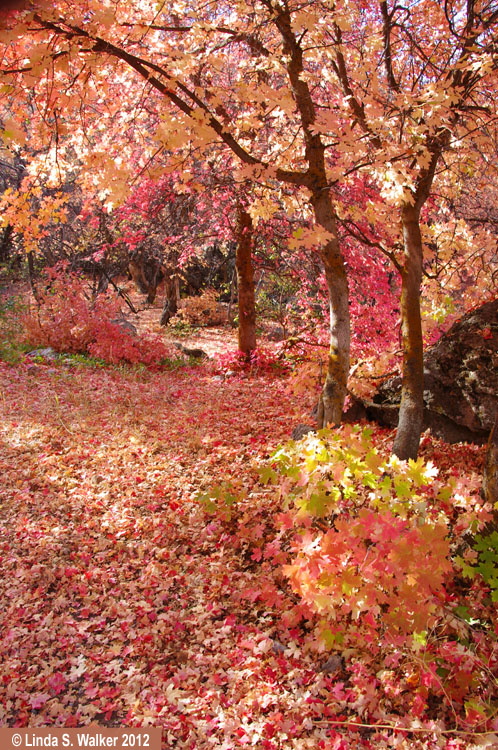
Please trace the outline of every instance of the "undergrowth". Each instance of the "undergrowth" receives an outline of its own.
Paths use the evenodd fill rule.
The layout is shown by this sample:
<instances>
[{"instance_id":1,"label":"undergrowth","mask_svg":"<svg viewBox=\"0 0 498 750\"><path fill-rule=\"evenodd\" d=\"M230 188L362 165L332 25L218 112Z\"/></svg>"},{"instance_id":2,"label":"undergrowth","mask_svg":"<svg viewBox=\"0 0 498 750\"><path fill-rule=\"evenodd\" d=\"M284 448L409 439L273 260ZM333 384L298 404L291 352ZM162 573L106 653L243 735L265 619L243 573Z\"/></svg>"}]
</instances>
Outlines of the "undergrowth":
<instances>
[{"instance_id":1,"label":"undergrowth","mask_svg":"<svg viewBox=\"0 0 498 750\"><path fill-rule=\"evenodd\" d=\"M120 301L109 293L92 298L84 279L68 270L67 266L62 265L46 270L44 284L39 287L36 304L32 305L21 317L25 342L31 347L50 347L56 352L89 356L113 365L125 363L159 369L170 361L178 361L178 353L157 335L135 335L120 324L121 314Z\"/></svg>"},{"instance_id":2,"label":"undergrowth","mask_svg":"<svg viewBox=\"0 0 498 750\"><path fill-rule=\"evenodd\" d=\"M22 340L22 328L21 319L26 309L20 297L10 296L0 300L0 359L12 363L16 363L20 361L30 346Z\"/></svg>"}]
</instances>

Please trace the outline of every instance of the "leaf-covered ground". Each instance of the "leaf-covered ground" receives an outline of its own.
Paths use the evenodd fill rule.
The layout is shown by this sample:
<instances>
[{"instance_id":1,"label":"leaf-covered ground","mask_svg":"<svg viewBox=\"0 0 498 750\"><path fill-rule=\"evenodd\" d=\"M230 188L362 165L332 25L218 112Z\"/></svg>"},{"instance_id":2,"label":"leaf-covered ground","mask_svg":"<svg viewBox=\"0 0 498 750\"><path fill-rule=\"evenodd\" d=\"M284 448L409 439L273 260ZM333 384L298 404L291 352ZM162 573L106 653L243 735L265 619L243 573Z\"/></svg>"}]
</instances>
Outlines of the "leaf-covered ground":
<instances>
[{"instance_id":1,"label":"leaf-covered ground","mask_svg":"<svg viewBox=\"0 0 498 750\"><path fill-rule=\"evenodd\" d=\"M279 509L269 505L270 491L257 481L256 465L303 419L310 407L289 394L285 379L220 377L202 367L155 374L41 364L12 367L0 363L1 400L0 611L0 725L157 725L163 727L163 745L174 748L323 748L390 747L457 748L490 745L488 739L442 734L436 722L434 733L368 729L368 709L373 699L359 679L346 686L343 665L306 643L306 631L292 620L297 603L280 571L278 546L272 559L272 519ZM219 514L208 513L198 495L214 484L225 487L229 498L238 496L236 508L222 501ZM347 691L351 710L343 711Z\"/></svg>"}]
</instances>

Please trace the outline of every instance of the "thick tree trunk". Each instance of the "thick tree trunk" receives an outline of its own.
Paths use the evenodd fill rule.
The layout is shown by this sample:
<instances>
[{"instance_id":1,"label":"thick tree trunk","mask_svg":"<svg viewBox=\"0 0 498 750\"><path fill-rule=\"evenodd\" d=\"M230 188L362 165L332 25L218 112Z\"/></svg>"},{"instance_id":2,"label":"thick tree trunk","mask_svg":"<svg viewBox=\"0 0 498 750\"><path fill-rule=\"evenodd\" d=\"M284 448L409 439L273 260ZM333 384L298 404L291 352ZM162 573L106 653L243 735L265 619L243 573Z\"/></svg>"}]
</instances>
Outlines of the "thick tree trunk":
<instances>
[{"instance_id":1,"label":"thick tree trunk","mask_svg":"<svg viewBox=\"0 0 498 750\"><path fill-rule=\"evenodd\" d=\"M164 270L160 261L152 259L147 260L140 256L130 261L128 265L128 270L134 282L142 294L147 294L147 304L153 304L155 300L158 286L162 281L164 277Z\"/></svg>"},{"instance_id":2,"label":"thick tree trunk","mask_svg":"<svg viewBox=\"0 0 498 750\"><path fill-rule=\"evenodd\" d=\"M252 262L253 226L250 214L240 207L238 215L238 231L236 255L236 263L238 287L238 347L240 351L247 355L256 348L256 328L255 295L254 274Z\"/></svg>"},{"instance_id":3,"label":"thick tree trunk","mask_svg":"<svg viewBox=\"0 0 498 750\"><path fill-rule=\"evenodd\" d=\"M350 326L348 281L343 257L339 246L335 216L328 189L316 191L312 198L313 207L317 224L331 236L328 242L322 246L320 253L324 266L329 298L330 342L327 371L319 405L317 421L320 428L341 423L349 372L350 348Z\"/></svg>"},{"instance_id":4,"label":"thick tree trunk","mask_svg":"<svg viewBox=\"0 0 498 750\"><path fill-rule=\"evenodd\" d=\"M483 494L485 501L492 506L492 520L487 526L487 532L498 530L498 411L497 413L494 426L492 430L488 441L485 465L483 479Z\"/></svg>"},{"instance_id":5,"label":"thick tree trunk","mask_svg":"<svg viewBox=\"0 0 498 750\"><path fill-rule=\"evenodd\" d=\"M149 285L149 289L147 297L147 304L153 304L155 300L159 284L163 281L164 277L164 271L161 262L157 259L156 265L153 271L151 279Z\"/></svg>"},{"instance_id":6,"label":"thick tree trunk","mask_svg":"<svg viewBox=\"0 0 498 750\"><path fill-rule=\"evenodd\" d=\"M403 383L397 431L393 451L401 459L416 459L423 425L423 402L424 380L423 347L420 302L420 291L422 276L423 248L419 222L419 210L412 206L404 206L401 211L404 249L404 264L402 270L401 308L403 355Z\"/></svg>"}]
</instances>

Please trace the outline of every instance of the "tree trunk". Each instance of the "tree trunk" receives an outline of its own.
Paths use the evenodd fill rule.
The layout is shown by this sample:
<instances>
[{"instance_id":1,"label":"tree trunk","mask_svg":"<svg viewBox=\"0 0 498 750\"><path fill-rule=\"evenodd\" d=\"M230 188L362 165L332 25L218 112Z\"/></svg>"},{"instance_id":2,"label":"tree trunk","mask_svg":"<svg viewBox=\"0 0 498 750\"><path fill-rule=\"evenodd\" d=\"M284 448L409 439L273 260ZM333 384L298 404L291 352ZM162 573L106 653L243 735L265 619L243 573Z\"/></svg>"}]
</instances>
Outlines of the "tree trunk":
<instances>
[{"instance_id":1,"label":"tree trunk","mask_svg":"<svg viewBox=\"0 0 498 750\"><path fill-rule=\"evenodd\" d=\"M420 290L422 278L423 249L419 221L419 209L412 206L404 206L401 211L404 247L404 263L401 274L402 282L400 305L401 309L403 356L403 382L397 431L393 451L401 459L416 459L423 425L424 402L423 398L424 384L423 346L420 303Z\"/></svg>"},{"instance_id":2,"label":"tree trunk","mask_svg":"<svg viewBox=\"0 0 498 750\"><path fill-rule=\"evenodd\" d=\"M232 325L232 310L234 299L236 279L236 269L234 269L230 285L230 296L227 314L227 320L229 325Z\"/></svg>"},{"instance_id":3,"label":"tree trunk","mask_svg":"<svg viewBox=\"0 0 498 750\"><path fill-rule=\"evenodd\" d=\"M483 479L483 492L484 500L492 506L492 520L487 525L487 530L490 534L493 530L498 530L498 410L494 426L491 432L488 442Z\"/></svg>"},{"instance_id":4,"label":"tree trunk","mask_svg":"<svg viewBox=\"0 0 498 750\"><path fill-rule=\"evenodd\" d=\"M312 201L317 224L328 232L330 239L321 248L320 252L324 267L329 297L330 343L327 371L319 404L317 420L319 428L341 424L349 371L350 349L350 326L348 281L343 257L339 246L335 216L328 189L317 190L312 197Z\"/></svg>"},{"instance_id":5,"label":"tree trunk","mask_svg":"<svg viewBox=\"0 0 498 750\"><path fill-rule=\"evenodd\" d=\"M252 262L253 226L250 213L239 207L238 220L238 231L236 255L236 262L238 289L238 347L240 351L247 355L256 348L256 328L255 295L254 275Z\"/></svg>"},{"instance_id":6,"label":"tree trunk","mask_svg":"<svg viewBox=\"0 0 498 750\"><path fill-rule=\"evenodd\" d=\"M178 309L179 289L176 275L174 276L166 276L165 281L165 300L160 321L160 326L167 326L170 320L176 313Z\"/></svg>"},{"instance_id":7,"label":"tree trunk","mask_svg":"<svg viewBox=\"0 0 498 750\"><path fill-rule=\"evenodd\" d=\"M32 251L27 251L27 257L28 269L30 285L34 298L38 305L42 303L36 287L35 278L34 255Z\"/></svg>"},{"instance_id":8,"label":"tree trunk","mask_svg":"<svg viewBox=\"0 0 498 750\"><path fill-rule=\"evenodd\" d=\"M164 278L164 271L161 262L157 259L149 284L149 290L147 296L147 304L153 304L155 300L157 292L157 288Z\"/></svg>"},{"instance_id":9,"label":"tree trunk","mask_svg":"<svg viewBox=\"0 0 498 750\"><path fill-rule=\"evenodd\" d=\"M0 262L6 262L9 260L11 247L11 240L13 233L13 226L9 223L5 228L3 234L2 239L0 243Z\"/></svg>"},{"instance_id":10,"label":"tree trunk","mask_svg":"<svg viewBox=\"0 0 498 750\"><path fill-rule=\"evenodd\" d=\"M149 294L149 284L145 276L142 265L138 262L134 260L131 260L128 265L128 270L134 282L139 290L141 294Z\"/></svg>"}]
</instances>

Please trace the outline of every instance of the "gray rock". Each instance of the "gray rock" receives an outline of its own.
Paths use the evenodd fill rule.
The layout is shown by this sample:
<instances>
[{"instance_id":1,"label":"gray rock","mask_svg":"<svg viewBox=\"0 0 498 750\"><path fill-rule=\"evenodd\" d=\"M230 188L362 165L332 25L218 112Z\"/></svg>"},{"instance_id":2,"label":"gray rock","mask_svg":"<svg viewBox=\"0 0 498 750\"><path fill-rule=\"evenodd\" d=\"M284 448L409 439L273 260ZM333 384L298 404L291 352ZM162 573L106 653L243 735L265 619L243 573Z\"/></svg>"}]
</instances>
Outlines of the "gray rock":
<instances>
[{"instance_id":1,"label":"gray rock","mask_svg":"<svg viewBox=\"0 0 498 750\"><path fill-rule=\"evenodd\" d=\"M277 640L273 640L272 645L272 650L274 654L279 655L283 654L285 652L286 648L284 645Z\"/></svg>"},{"instance_id":2,"label":"gray rock","mask_svg":"<svg viewBox=\"0 0 498 750\"><path fill-rule=\"evenodd\" d=\"M321 667L321 671L327 674L333 674L340 671L344 670L344 663L343 659L340 655L336 654L332 654Z\"/></svg>"},{"instance_id":3,"label":"gray rock","mask_svg":"<svg viewBox=\"0 0 498 750\"><path fill-rule=\"evenodd\" d=\"M207 353L203 350L199 348L190 348L185 346L179 342L175 342L175 347L188 356L196 358L208 358Z\"/></svg>"},{"instance_id":4,"label":"gray rock","mask_svg":"<svg viewBox=\"0 0 498 750\"><path fill-rule=\"evenodd\" d=\"M124 318L118 318L111 320L111 323L117 325L124 331L129 334L133 336L138 336L138 331L135 325L130 322L130 321L123 317Z\"/></svg>"},{"instance_id":5,"label":"gray rock","mask_svg":"<svg viewBox=\"0 0 498 750\"><path fill-rule=\"evenodd\" d=\"M301 440L305 435L311 433L309 432L316 433L316 428L310 425L304 424L300 424L293 428L291 435L291 439L297 441Z\"/></svg>"},{"instance_id":6,"label":"gray rock","mask_svg":"<svg viewBox=\"0 0 498 750\"><path fill-rule=\"evenodd\" d=\"M51 347L45 347L47 348L42 348L31 351L26 356L34 359L39 358L50 361L54 361L58 359L59 355L58 353L54 351Z\"/></svg>"},{"instance_id":7,"label":"gray rock","mask_svg":"<svg viewBox=\"0 0 498 750\"><path fill-rule=\"evenodd\" d=\"M498 299L487 303L458 320L424 355L424 429L428 428L437 436L449 442L463 441L480 443L485 442L494 424L498 406ZM371 403L365 405L367 418L373 419L389 426L396 426L401 392L401 377L388 379L380 388Z\"/></svg>"}]
</instances>

